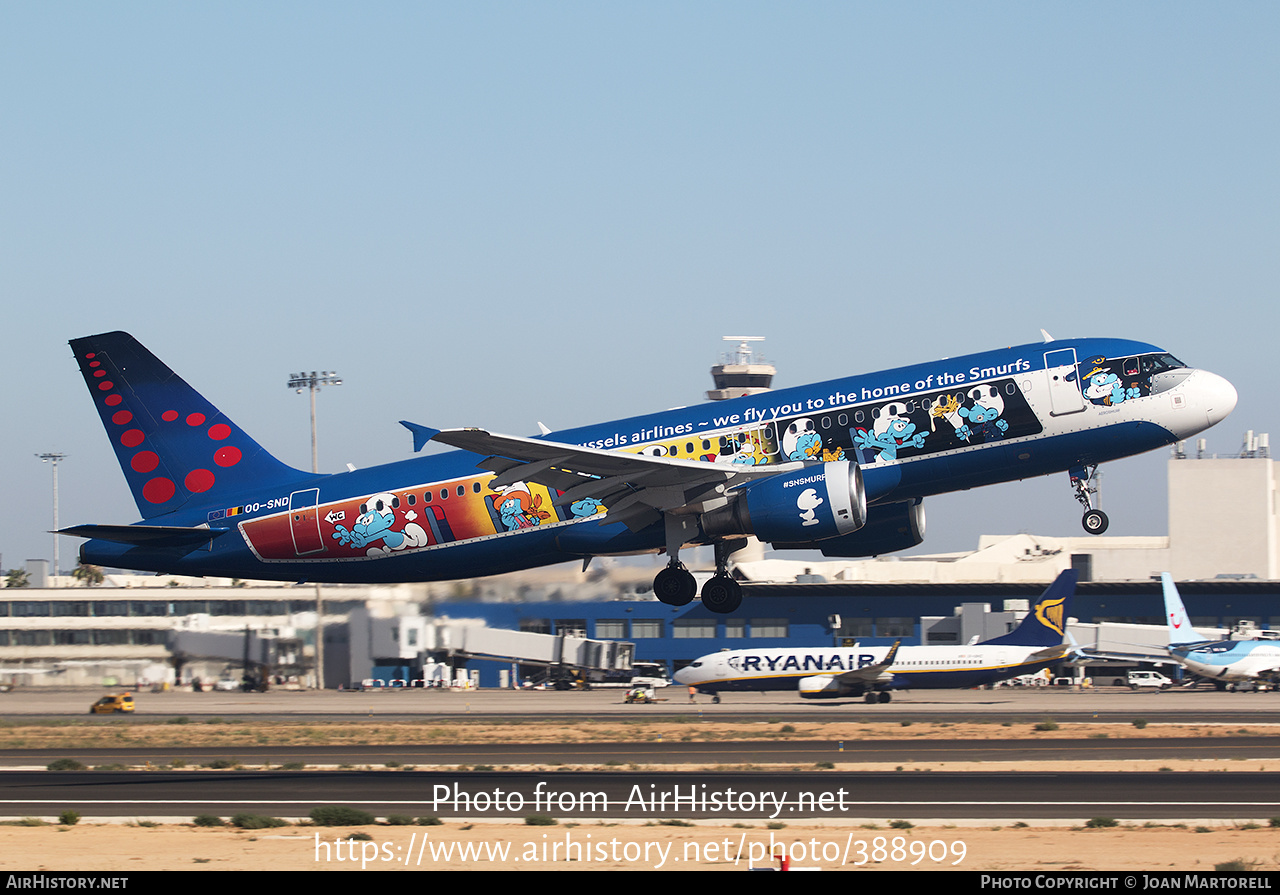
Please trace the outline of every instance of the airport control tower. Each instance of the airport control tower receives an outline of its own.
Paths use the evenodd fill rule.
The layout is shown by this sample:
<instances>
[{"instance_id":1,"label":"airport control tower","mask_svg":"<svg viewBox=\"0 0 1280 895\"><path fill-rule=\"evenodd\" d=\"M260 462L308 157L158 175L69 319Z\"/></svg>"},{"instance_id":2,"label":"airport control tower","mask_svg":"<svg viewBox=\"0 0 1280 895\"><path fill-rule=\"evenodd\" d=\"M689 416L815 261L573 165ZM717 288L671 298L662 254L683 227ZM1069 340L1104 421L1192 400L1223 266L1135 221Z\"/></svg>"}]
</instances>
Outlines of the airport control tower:
<instances>
[{"instance_id":1,"label":"airport control tower","mask_svg":"<svg viewBox=\"0 0 1280 895\"><path fill-rule=\"evenodd\" d=\"M722 355L719 362L711 367L711 374L716 388L707 392L708 398L716 401L747 396L769 391L777 369L762 356L755 355L748 343L763 341L765 337L753 336L725 336L722 341L738 343L736 350Z\"/></svg>"},{"instance_id":2,"label":"airport control tower","mask_svg":"<svg viewBox=\"0 0 1280 895\"><path fill-rule=\"evenodd\" d=\"M716 401L753 395L769 391L777 369L763 357L752 351L749 343L763 341L765 337L755 336L725 336L722 341L738 343L736 350L723 354L718 363L710 367L715 388L707 392L708 399ZM731 559L735 562L757 562L764 559L764 545L755 537L748 537L746 546L732 554Z\"/></svg>"}]
</instances>

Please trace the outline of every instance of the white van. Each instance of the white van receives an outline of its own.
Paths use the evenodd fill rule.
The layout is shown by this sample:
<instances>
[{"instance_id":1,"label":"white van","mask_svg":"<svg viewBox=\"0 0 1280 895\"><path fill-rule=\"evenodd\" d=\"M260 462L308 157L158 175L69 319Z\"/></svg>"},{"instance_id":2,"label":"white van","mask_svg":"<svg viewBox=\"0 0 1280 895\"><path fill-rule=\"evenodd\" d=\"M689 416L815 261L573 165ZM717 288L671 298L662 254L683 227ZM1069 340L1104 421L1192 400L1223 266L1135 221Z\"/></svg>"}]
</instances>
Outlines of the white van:
<instances>
[{"instance_id":1,"label":"white van","mask_svg":"<svg viewBox=\"0 0 1280 895\"><path fill-rule=\"evenodd\" d=\"M1136 690L1142 688L1154 688L1163 690L1173 686L1173 680L1155 671L1135 670L1129 672L1127 678L1127 686L1131 689Z\"/></svg>"}]
</instances>

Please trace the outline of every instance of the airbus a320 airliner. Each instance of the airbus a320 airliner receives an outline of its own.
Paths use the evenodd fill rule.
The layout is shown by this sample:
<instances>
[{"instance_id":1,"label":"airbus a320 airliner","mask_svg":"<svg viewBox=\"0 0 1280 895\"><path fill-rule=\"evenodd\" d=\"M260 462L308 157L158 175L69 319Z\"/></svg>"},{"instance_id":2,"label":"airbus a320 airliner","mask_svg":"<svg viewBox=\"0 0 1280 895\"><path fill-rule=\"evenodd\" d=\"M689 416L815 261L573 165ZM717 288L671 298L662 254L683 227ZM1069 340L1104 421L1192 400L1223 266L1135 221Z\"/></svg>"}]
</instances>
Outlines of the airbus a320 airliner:
<instances>
[{"instance_id":1,"label":"airbus a320 airliner","mask_svg":"<svg viewBox=\"0 0 1280 895\"><path fill-rule=\"evenodd\" d=\"M666 550L669 560L653 584L660 601L684 606L698 594L694 579L678 558L684 544L714 544L716 573L701 589L702 604L717 612L731 612L742 602L738 583L728 575L728 557L750 534L780 549L818 549L833 557L872 556L912 547L924 537L923 497L956 490L1068 471L1088 532L1104 532L1108 518L1096 507L1096 465L1174 443L1215 425L1234 409L1237 393L1227 379L1186 365L1156 345L1112 339L1052 340L663 412L530 438L500 435L476 428L440 430L405 421L417 452L430 440L459 450L330 475L314 475L281 463L128 334L116 332L73 340L70 344L143 519L135 525L78 525L61 532L90 539L79 550L84 563L171 574L340 583L424 581L475 577L590 557Z\"/></svg>"}]
</instances>

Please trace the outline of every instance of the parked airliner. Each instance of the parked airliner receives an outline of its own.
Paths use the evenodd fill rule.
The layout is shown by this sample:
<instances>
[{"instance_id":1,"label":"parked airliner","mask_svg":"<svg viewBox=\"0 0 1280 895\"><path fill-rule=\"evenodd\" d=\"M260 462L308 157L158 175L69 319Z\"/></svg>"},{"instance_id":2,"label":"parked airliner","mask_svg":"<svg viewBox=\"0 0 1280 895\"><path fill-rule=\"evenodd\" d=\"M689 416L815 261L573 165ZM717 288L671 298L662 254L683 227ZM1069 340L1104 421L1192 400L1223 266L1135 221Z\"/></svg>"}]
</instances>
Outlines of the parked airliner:
<instances>
[{"instance_id":1,"label":"parked airliner","mask_svg":"<svg viewBox=\"0 0 1280 895\"><path fill-rule=\"evenodd\" d=\"M676 672L676 682L716 696L725 691L798 690L802 698L821 699L863 696L867 703L889 703L892 689L951 689L981 686L1038 671L1061 661L1073 649L1063 643L1065 626L1077 579L1076 572L1067 569L1038 598L1028 614L1014 631L978 644L963 646L932 646L850 647L726 650L705 656Z\"/></svg>"},{"instance_id":2,"label":"parked airliner","mask_svg":"<svg viewBox=\"0 0 1280 895\"><path fill-rule=\"evenodd\" d=\"M1215 425L1235 407L1236 389L1219 375L1191 368L1153 344L1107 339L1046 341L531 437L503 436L475 428L440 430L406 421L416 453L430 440L460 450L330 475L313 475L280 462L127 333L116 332L72 340L72 349L143 519L132 525L79 525L62 532L91 539L79 551L85 563L172 574L300 581L368 583L454 579L487 575L601 555L665 551L669 562L654 581L657 598L672 605L687 605L698 592L678 553L685 544L714 544L716 573L701 589L702 603L716 612L732 612L741 602L740 586L727 572L728 557L750 534L780 549L819 549L830 557L872 556L912 547L924 538L923 497L1067 470L1089 532L1105 531L1107 518L1096 506L1096 465L1170 444Z\"/></svg>"},{"instance_id":3,"label":"parked airliner","mask_svg":"<svg viewBox=\"0 0 1280 895\"><path fill-rule=\"evenodd\" d=\"M1178 591L1169 572L1161 575L1169 637L1168 653L1190 672L1215 682L1226 683L1263 680L1275 682L1280 678L1280 642L1272 640L1207 640L1192 627Z\"/></svg>"}]
</instances>

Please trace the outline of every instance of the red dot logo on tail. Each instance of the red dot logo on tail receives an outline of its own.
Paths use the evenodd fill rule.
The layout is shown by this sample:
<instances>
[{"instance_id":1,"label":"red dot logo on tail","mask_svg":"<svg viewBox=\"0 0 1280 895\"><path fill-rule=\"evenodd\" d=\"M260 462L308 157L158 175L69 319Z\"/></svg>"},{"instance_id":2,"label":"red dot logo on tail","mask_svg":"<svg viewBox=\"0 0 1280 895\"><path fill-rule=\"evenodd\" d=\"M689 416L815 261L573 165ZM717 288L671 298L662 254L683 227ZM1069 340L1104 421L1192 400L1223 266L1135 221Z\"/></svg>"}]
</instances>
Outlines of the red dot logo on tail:
<instances>
[{"instance_id":1,"label":"red dot logo on tail","mask_svg":"<svg viewBox=\"0 0 1280 895\"><path fill-rule=\"evenodd\" d=\"M157 504L165 503L173 497L176 491L176 487L172 481L163 477L158 477L148 481L143 487L143 495L150 503Z\"/></svg>"}]
</instances>

